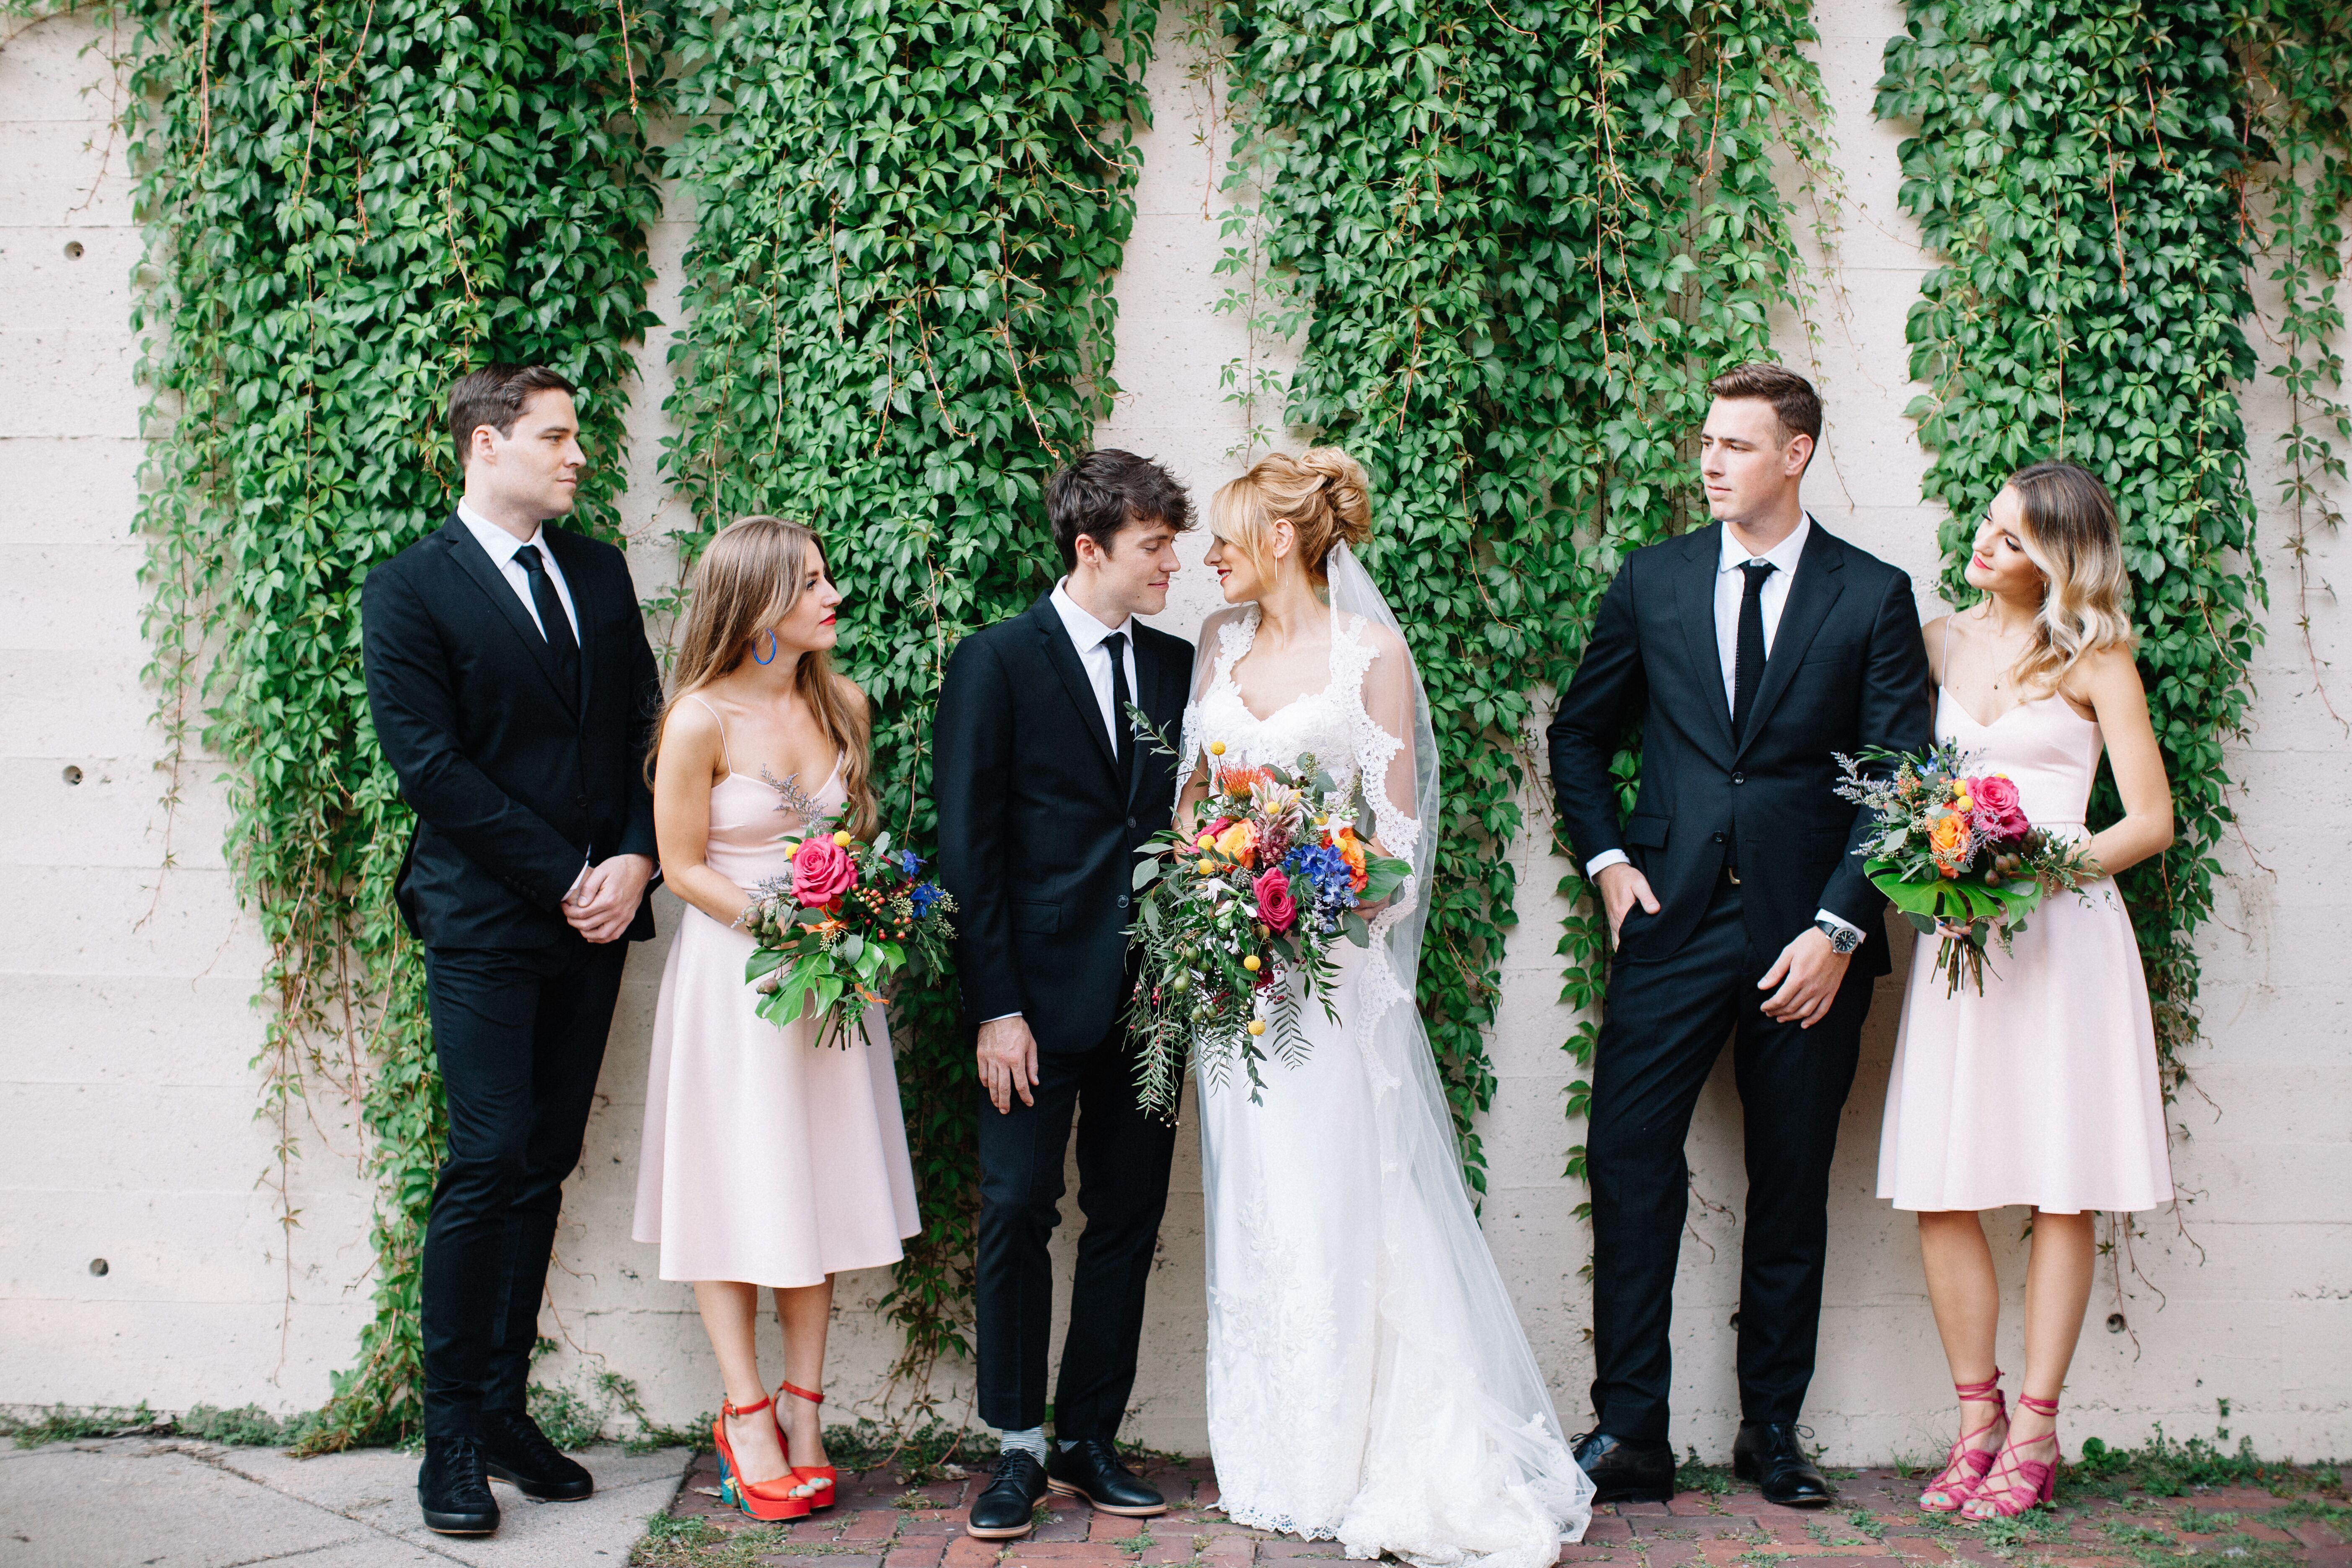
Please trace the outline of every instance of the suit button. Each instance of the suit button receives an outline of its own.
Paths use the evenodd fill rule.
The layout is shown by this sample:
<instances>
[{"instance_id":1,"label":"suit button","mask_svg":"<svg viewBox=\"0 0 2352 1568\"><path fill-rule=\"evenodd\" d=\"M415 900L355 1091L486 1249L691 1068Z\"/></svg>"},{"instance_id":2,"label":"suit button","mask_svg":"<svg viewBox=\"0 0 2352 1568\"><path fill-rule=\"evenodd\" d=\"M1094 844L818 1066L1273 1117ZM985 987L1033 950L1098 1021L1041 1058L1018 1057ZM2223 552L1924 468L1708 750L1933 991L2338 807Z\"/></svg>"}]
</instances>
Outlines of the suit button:
<instances>
[{"instance_id":1,"label":"suit button","mask_svg":"<svg viewBox=\"0 0 2352 1568\"><path fill-rule=\"evenodd\" d=\"M588 809L589 805L588 798L583 795L576 798L575 803L576 808L584 811Z\"/></svg>"},{"instance_id":2,"label":"suit button","mask_svg":"<svg viewBox=\"0 0 2352 1568\"><path fill-rule=\"evenodd\" d=\"M1735 785L1744 784L1744 773L1736 772L1731 776L1730 782Z\"/></svg>"},{"instance_id":3,"label":"suit button","mask_svg":"<svg viewBox=\"0 0 2352 1568\"><path fill-rule=\"evenodd\" d=\"M1721 832L1717 832L1712 835L1712 842L1718 844L1726 843L1726 835Z\"/></svg>"},{"instance_id":4,"label":"suit button","mask_svg":"<svg viewBox=\"0 0 2352 1568\"><path fill-rule=\"evenodd\" d=\"M1137 821L1134 816L1130 816L1126 820L1127 826L1130 829L1136 828L1137 825Z\"/></svg>"},{"instance_id":5,"label":"suit button","mask_svg":"<svg viewBox=\"0 0 2352 1568\"><path fill-rule=\"evenodd\" d=\"M1129 897L1126 894L1122 894L1118 897L1117 903L1118 908L1124 909L1128 907L1129 902Z\"/></svg>"}]
</instances>

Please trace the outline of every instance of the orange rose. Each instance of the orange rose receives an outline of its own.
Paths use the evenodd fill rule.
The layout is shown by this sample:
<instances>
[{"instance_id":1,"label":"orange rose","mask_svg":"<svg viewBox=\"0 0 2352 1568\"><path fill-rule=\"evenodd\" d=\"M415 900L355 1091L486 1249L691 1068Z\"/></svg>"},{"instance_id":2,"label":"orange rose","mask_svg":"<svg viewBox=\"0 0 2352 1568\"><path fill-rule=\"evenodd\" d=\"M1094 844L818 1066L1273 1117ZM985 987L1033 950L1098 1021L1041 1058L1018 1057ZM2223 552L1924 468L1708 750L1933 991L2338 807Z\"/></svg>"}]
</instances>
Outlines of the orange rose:
<instances>
[{"instance_id":1,"label":"orange rose","mask_svg":"<svg viewBox=\"0 0 2352 1568\"><path fill-rule=\"evenodd\" d=\"M1218 852L1233 862L1247 864L1254 851L1255 840L1255 827L1249 823L1245 821L1233 824L1218 837L1215 847Z\"/></svg>"},{"instance_id":2,"label":"orange rose","mask_svg":"<svg viewBox=\"0 0 2352 1568\"><path fill-rule=\"evenodd\" d=\"M1929 829L1930 847L1939 863L1956 866L1967 860L1970 846L1970 836L1968 819L1959 814L1947 812L1933 818Z\"/></svg>"},{"instance_id":3,"label":"orange rose","mask_svg":"<svg viewBox=\"0 0 2352 1568\"><path fill-rule=\"evenodd\" d=\"M1331 835L1331 841L1350 868L1352 888L1355 891L1361 892L1367 884L1366 852L1351 828L1342 826Z\"/></svg>"}]
</instances>

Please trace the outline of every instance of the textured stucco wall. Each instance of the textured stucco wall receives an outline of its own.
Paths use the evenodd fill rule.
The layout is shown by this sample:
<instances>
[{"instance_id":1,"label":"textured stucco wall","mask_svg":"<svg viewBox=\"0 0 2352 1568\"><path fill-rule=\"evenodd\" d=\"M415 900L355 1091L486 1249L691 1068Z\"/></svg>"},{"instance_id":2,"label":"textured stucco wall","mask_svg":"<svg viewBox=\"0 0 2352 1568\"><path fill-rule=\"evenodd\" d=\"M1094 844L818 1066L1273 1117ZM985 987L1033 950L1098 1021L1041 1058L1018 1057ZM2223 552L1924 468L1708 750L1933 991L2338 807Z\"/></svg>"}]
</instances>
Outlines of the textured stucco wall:
<instances>
[{"instance_id":1,"label":"textured stucco wall","mask_svg":"<svg viewBox=\"0 0 2352 1568\"><path fill-rule=\"evenodd\" d=\"M366 1315L368 1194L331 1083L349 1065L320 1060L292 1177L299 1226L280 1231L272 1124L254 1119L260 942L236 907L220 854L225 812L217 763L190 758L167 846L131 525L140 448L128 288L139 251L104 71L81 22L29 26L0 47L0 1402L316 1405ZM2210 1430L2217 1398L2266 1453L2352 1452L2352 1084L2342 950L2352 928L2337 813L2352 739L2315 695L2295 616L2283 520L2265 505L2262 552L2275 595L2250 739L2231 748L2242 833L2221 851L2228 879L2200 944L2208 979L2197 1090L2173 1110L2183 1215L2152 1215L2116 1285L2102 1281L2069 1393L2071 1430L2117 1440ZM1897 133L1867 112L1883 40L1901 21L1887 0L1822 0L1822 52L1848 198L1835 273L1822 273L1818 353L1786 322L1790 358L1816 366L1832 423L1808 498L1824 524L1931 580L1935 513L1916 500L1923 458L1907 423L1903 321L1926 261L1895 204ZM1120 281L1119 406L1101 437L1165 458L1202 495L1232 472L1245 427L1219 375L1249 348L1234 318L1217 315L1222 129L1212 132L1173 16L1163 28L1139 219ZM1484 1129L1494 1177L1486 1226L1571 1427L1584 1413L1587 1243L1562 1167L1569 1016L1556 1002L1557 868L1531 833L1515 852L1523 887L1495 1055L1503 1088ZM1924 1454L1939 1445L1947 1395L1907 1225L1872 1199L1875 1134L1900 994L1885 986L1874 1013L1836 1174L1822 1366L1807 1418L1839 1459ZM655 1279L653 1253L626 1237L658 942L634 958L581 1173L569 1191L549 1329L567 1342L551 1376L601 1363L636 1378L656 1415L677 1420L715 1403L716 1385L687 1289ZM1719 1070L1693 1135L1695 1205L1678 1296L1676 1440L1720 1456L1737 1417L1730 1364L1741 1178L1737 1098ZM1199 1163L1187 1138L1162 1242L1131 1435L1165 1447L1202 1443ZM642 353L627 502L641 588L667 577L675 509L654 479L667 333ZM878 1272L844 1279L830 1382L844 1410L877 1410L896 1338L867 1309L887 1283ZM2247 393L2261 497L2275 493L2269 447L2284 412L2264 384ZM667 320L691 215L675 201L654 238ZM1183 577L1165 625L1189 635L1212 594L1198 568ZM2323 588L2310 601L2319 658L2345 647L2342 610ZM2012 1289L2023 1261L2015 1210L1992 1226ZM963 1417L968 1380L950 1372L933 1384L943 1415ZM2321 538L2312 576L2324 585L2346 547Z\"/></svg>"}]
</instances>

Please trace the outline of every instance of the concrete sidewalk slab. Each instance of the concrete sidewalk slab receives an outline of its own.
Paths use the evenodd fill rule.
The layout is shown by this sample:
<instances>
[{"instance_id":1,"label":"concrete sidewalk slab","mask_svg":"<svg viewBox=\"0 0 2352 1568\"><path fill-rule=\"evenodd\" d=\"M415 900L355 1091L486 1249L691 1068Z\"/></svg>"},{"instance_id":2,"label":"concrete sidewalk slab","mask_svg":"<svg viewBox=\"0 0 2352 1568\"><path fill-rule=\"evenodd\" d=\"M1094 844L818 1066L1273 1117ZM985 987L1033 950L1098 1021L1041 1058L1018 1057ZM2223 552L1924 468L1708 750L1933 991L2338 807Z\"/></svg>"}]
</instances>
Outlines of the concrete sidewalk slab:
<instances>
[{"instance_id":1,"label":"concrete sidewalk slab","mask_svg":"<svg viewBox=\"0 0 2352 1568\"><path fill-rule=\"evenodd\" d=\"M596 1494L580 1502L536 1504L503 1484L493 1486L503 1515L499 1531L487 1538L443 1537L422 1528L414 1492L418 1455L372 1448L299 1461L272 1449L226 1448L179 1439L122 1438L0 1453L0 1568L245 1568L251 1564L290 1563L308 1568L425 1568L455 1563L488 1568L621 1568L649 1519L670 1506L691 1458L683 1448L633 1457L614 1447L578 1455L597 1479Z\"/></svg>"}]
</instances>

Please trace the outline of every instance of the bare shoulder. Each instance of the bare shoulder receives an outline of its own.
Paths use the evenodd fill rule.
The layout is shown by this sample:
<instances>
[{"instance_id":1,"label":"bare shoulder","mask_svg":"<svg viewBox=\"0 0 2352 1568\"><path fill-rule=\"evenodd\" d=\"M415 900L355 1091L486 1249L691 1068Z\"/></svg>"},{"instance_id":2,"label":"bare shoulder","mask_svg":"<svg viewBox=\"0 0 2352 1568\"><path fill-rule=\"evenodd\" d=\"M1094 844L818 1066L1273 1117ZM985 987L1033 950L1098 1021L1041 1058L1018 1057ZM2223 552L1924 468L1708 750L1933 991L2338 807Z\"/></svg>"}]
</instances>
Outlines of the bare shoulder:
<instances>
[{"instance_id":1,"label":"bare shoulder","mask_svg":"<svg viewBox=\"0 0 2352 1568\"><path fill-rule=\"evenodd\" d=\"M860 686L846 676L835 674L836 690L841 699L860 720L870 719L870 700Z\"/></svg>"},{"instance_id":2,"label":"bare shoulder","mask_svg":"<svg viewBox=\"0 0 2352 1568\"><path fill-rule=\"evenodd\" d=\"M2104 701L2144 702L2146 692L2132 650L2123 645L2109 645L2083 654L2074 663L2063 689L2070 699L2093 707Z\"/></svg>"},{"instance_id":3,"label":"bare shoulder","mask_svg":"<svg viewBox=\"0 0 2352 1568\"><path fill-rule=\"evenodd\" d=\"M665 748L707 746L715 752L722 730L721 721L713 706L724 699L707 688L681 694L671 702L662 721L661 741Z\"/></svg>"},{"instance_id":4,"label":"bare shoulder","mask_svg":"<svg viewBox=\"0 0 2352 1568\"><path fill-rule=\"evenodd\" d=\"M1371 651L1375 662L1402 666L1411 661L1410 648L1395 631L1368 618L1360 618L1355 635L1358 640Z\"/></svg>"}]
</instances>

